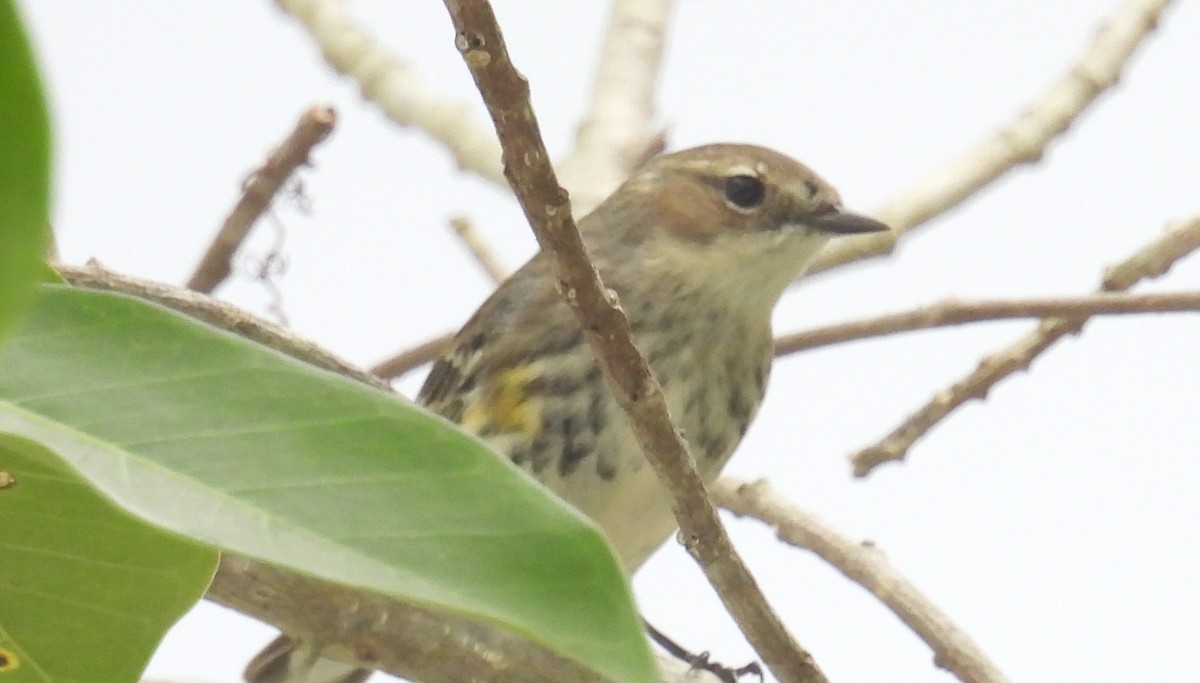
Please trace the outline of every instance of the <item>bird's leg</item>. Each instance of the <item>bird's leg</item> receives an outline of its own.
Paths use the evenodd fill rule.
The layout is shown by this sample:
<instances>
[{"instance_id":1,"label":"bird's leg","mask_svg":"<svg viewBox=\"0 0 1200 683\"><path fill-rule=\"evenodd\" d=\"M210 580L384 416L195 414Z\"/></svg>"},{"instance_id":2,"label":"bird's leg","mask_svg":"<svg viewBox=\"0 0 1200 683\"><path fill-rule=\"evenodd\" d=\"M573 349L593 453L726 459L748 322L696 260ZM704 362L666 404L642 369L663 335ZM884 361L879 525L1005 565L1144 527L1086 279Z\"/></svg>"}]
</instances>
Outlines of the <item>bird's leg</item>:
<instances>
[{"instance_id":1,"label":"bird's leg","mask_svg":"<svg viewBox=\"0 0 1200 683\"><path fill-rule=\"evenodd\" d=\"M741 667L735 669L710 660L708 651L694 654L678 644L653 626L647 620L643 619L644 626L651 639L671 655L695 669L710 672L724 683L737 683L741 677L751 674L756 675L761 683L763 675L760 665L753 661Z\"/></svg>"}]
</instances>

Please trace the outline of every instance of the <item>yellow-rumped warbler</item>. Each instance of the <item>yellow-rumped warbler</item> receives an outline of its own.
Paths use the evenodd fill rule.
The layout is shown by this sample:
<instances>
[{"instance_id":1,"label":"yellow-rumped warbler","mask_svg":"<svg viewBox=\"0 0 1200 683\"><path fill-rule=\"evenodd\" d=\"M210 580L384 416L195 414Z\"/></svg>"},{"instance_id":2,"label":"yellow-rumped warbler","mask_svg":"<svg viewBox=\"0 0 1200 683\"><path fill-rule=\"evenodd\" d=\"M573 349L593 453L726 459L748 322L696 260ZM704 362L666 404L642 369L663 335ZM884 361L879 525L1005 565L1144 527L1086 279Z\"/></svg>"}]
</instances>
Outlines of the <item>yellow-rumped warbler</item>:
<instances>
[{"instance_id":1,"label":"yellow-rumped warbler","mask_svg":"<svg viewBox=\"0 0 1200 683\"><path fill-rule=\"evenodd\" d=\"M837 192L804 165L771 150L747 145L717 144L653 158L579 224L583 240L606 285L616 291L632 325L636 341L662 385L672 417L685 436L704 480L713 481L739 443L762 400L772 359L771 311L781 295L831 235L887 230L879 221L843 211ZM456 335L451 350L435 364L419 395L421 403L473 433L597 522L629 572L634 571L677 528L669 503L612 395L573 315L557 294L551 262L539 253L504 282ZM252 683L359 683L370 673L323 660L313 668L288 665L292 642L282 636L252 662L245 676Z\"/></svg>"}]
</instances>

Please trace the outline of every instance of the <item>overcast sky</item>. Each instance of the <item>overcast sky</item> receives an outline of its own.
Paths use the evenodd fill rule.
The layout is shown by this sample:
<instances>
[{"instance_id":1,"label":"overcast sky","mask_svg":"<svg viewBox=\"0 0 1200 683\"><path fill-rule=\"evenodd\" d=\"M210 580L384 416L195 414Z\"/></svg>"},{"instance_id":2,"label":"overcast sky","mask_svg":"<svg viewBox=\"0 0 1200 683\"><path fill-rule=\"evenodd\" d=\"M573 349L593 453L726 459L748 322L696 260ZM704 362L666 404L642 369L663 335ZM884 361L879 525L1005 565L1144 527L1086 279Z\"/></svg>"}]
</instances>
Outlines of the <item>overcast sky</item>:
<instances>
[{"instance_id":1,"label":"overcast sky","mask_svg":"<svg viewBox=\"0 0 1200 683\"><path fill-rule=\"evenodd\" d=\"M852 481L845 455L881 436L930 396L1029 329L1029 323L991 324L863 342L777 362L764 408L729 470L743 477L763 477L852 537L869 539L971 635L1013 681L1195 681L1195 650L1200 631L1200 323L1194 313L1100 320L953 417L917 445L907 462ZM265 0L208 0L204 2L23 0L55 109L57 166L54 223L63 259L79 263L93 256L118 271L182 283L236 197L241 180L311 104L333 103L340 115L338 130L314 155L318 168L303 175L312 215L281 206L289 267L278 283L292 328L362 365L462 324L491 288L445 225L450 214L466 213L511 268L533 253L533 241L514 204L494 186L456 170L450 156L420 131L399 129L325 65L303 28ZM673 20L658 107L673 150L720 140L766 144L805 161L840 189L848 207L871 212L1011 120L1080 55L1115 2L723 2L688 0ZM903 244L894 257L795 288L776 311L778 332L924 304L941 299L1076 294L1095 289L1105 265L1119 261L1161 233L1168 221L1200 213L1200 5L1179 2L1121 80L1036 166L1019 169ZM948 681L925 646L873 598L816 558L778 545L758 523L732 521L734 538L792 630L834 681ZM528 77L550 151L567 151L587 94L606 10L601 2L505 2L495 3L515 61ZM735 665L754 657L685 553L671 543L638 576L634 586L647 617L683 643ZM351 11L436 87L483 113L441 2L350 2ZM172 630L148 672L155 677L231 683L274 629L204 603ZM1192 257L1144 290L1200 289L1200 257ZM255 312L265 312L268 296L244 276L219 293ZM273 236L264 223L250 250L261 255ZM411 396L422 378L416 372L399 385Z\"/></svg>"}]
</instances>

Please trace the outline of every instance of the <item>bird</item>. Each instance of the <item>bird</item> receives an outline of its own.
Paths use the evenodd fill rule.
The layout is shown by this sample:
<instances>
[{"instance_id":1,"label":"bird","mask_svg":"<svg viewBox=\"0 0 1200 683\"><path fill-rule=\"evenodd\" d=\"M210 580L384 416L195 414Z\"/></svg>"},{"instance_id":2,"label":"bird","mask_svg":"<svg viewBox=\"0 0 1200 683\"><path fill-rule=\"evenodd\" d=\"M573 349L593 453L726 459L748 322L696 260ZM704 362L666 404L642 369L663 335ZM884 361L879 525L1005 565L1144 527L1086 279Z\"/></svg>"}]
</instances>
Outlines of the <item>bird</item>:
<instances>
[{"instance_id":1,"label":"bird","mask_svg":"<svg viewBox=\"0 0 1200 683\"><path fill-rule=\"evenodd\" d=\"M765 394L773 356L771 313L782 295L832 237L887 231L887 224L845 209L836 190L807 166L775 150L748 144L722 142L653 157L577 224L584 244L605 285L616 294L629 319L635 341L662 387L669 412L688 444L696 468L707 484L716 478L747 431ZM610 390L574 315L560 298L551 257L541 251L500 284L454 337L448 351L434 364L417 398L419 404L462 427L594 521L605 535L626 573L631 575L677 529L670 502ZM327 660L301 662L295 641L284 634L250 663L244 676L249 683L360 683L372 672Z\"/></svg>"}]
</instances>

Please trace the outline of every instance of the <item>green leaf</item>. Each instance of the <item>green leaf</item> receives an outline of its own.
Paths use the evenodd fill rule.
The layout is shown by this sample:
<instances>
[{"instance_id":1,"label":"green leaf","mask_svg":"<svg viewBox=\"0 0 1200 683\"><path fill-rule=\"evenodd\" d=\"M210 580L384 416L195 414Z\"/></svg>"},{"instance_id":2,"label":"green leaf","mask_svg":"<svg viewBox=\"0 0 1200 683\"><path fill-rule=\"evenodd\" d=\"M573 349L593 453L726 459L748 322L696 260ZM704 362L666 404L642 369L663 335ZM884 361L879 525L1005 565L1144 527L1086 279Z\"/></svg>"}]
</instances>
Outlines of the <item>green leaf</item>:
<instances>
[{"instance_id":1,"label":"green leaf","mask_svg":"<svg viewBox=\"0 0 1200 683\"><path fill-rule=\"evenodd\" d=\"M502 624L619 681L651 681L656 673L626 581L609 548L595 527L453 425L407 402L158 307L120 295L45 285L38 301L0 359L0 428L46 443L120 504L153 523L234 551L321 577Z\"/></svg>"},{"instance_id":2,"label":"green leaf","mask_svg":"<svg viewBox=\"0 0 1200 683\"><path fill-rule=\"evenodd\" d=\"M50 135L46 104L30 47L17 11L11 0L0 0L0 293L0 336L7 332L28 302L49 241Z\"/></svg>"},{"instance_id":3,"label":"green leaf","mask_svg":"<svg viewBox=\"0 0 1200 683\"><path fill-rule=\"evenodd\" d=\"M52 266L44 261L39 261L38 265L34 271L34 283L60 284L67 284L65 278Z\"/></svg>"},{"instance_id":4,"label":"green leaf","mask_svg":"<svg viewBox=\"0 0 1200 683\"><path fill-rule=\"evenodd\" d=\"M216 551L144 523L103 497L43 445L9 434L0 433L0 580L0 676L3 683L86 681L99 683L136 681L167 629L201 597L216 568Z\"/></svg>"}]
</instances>

